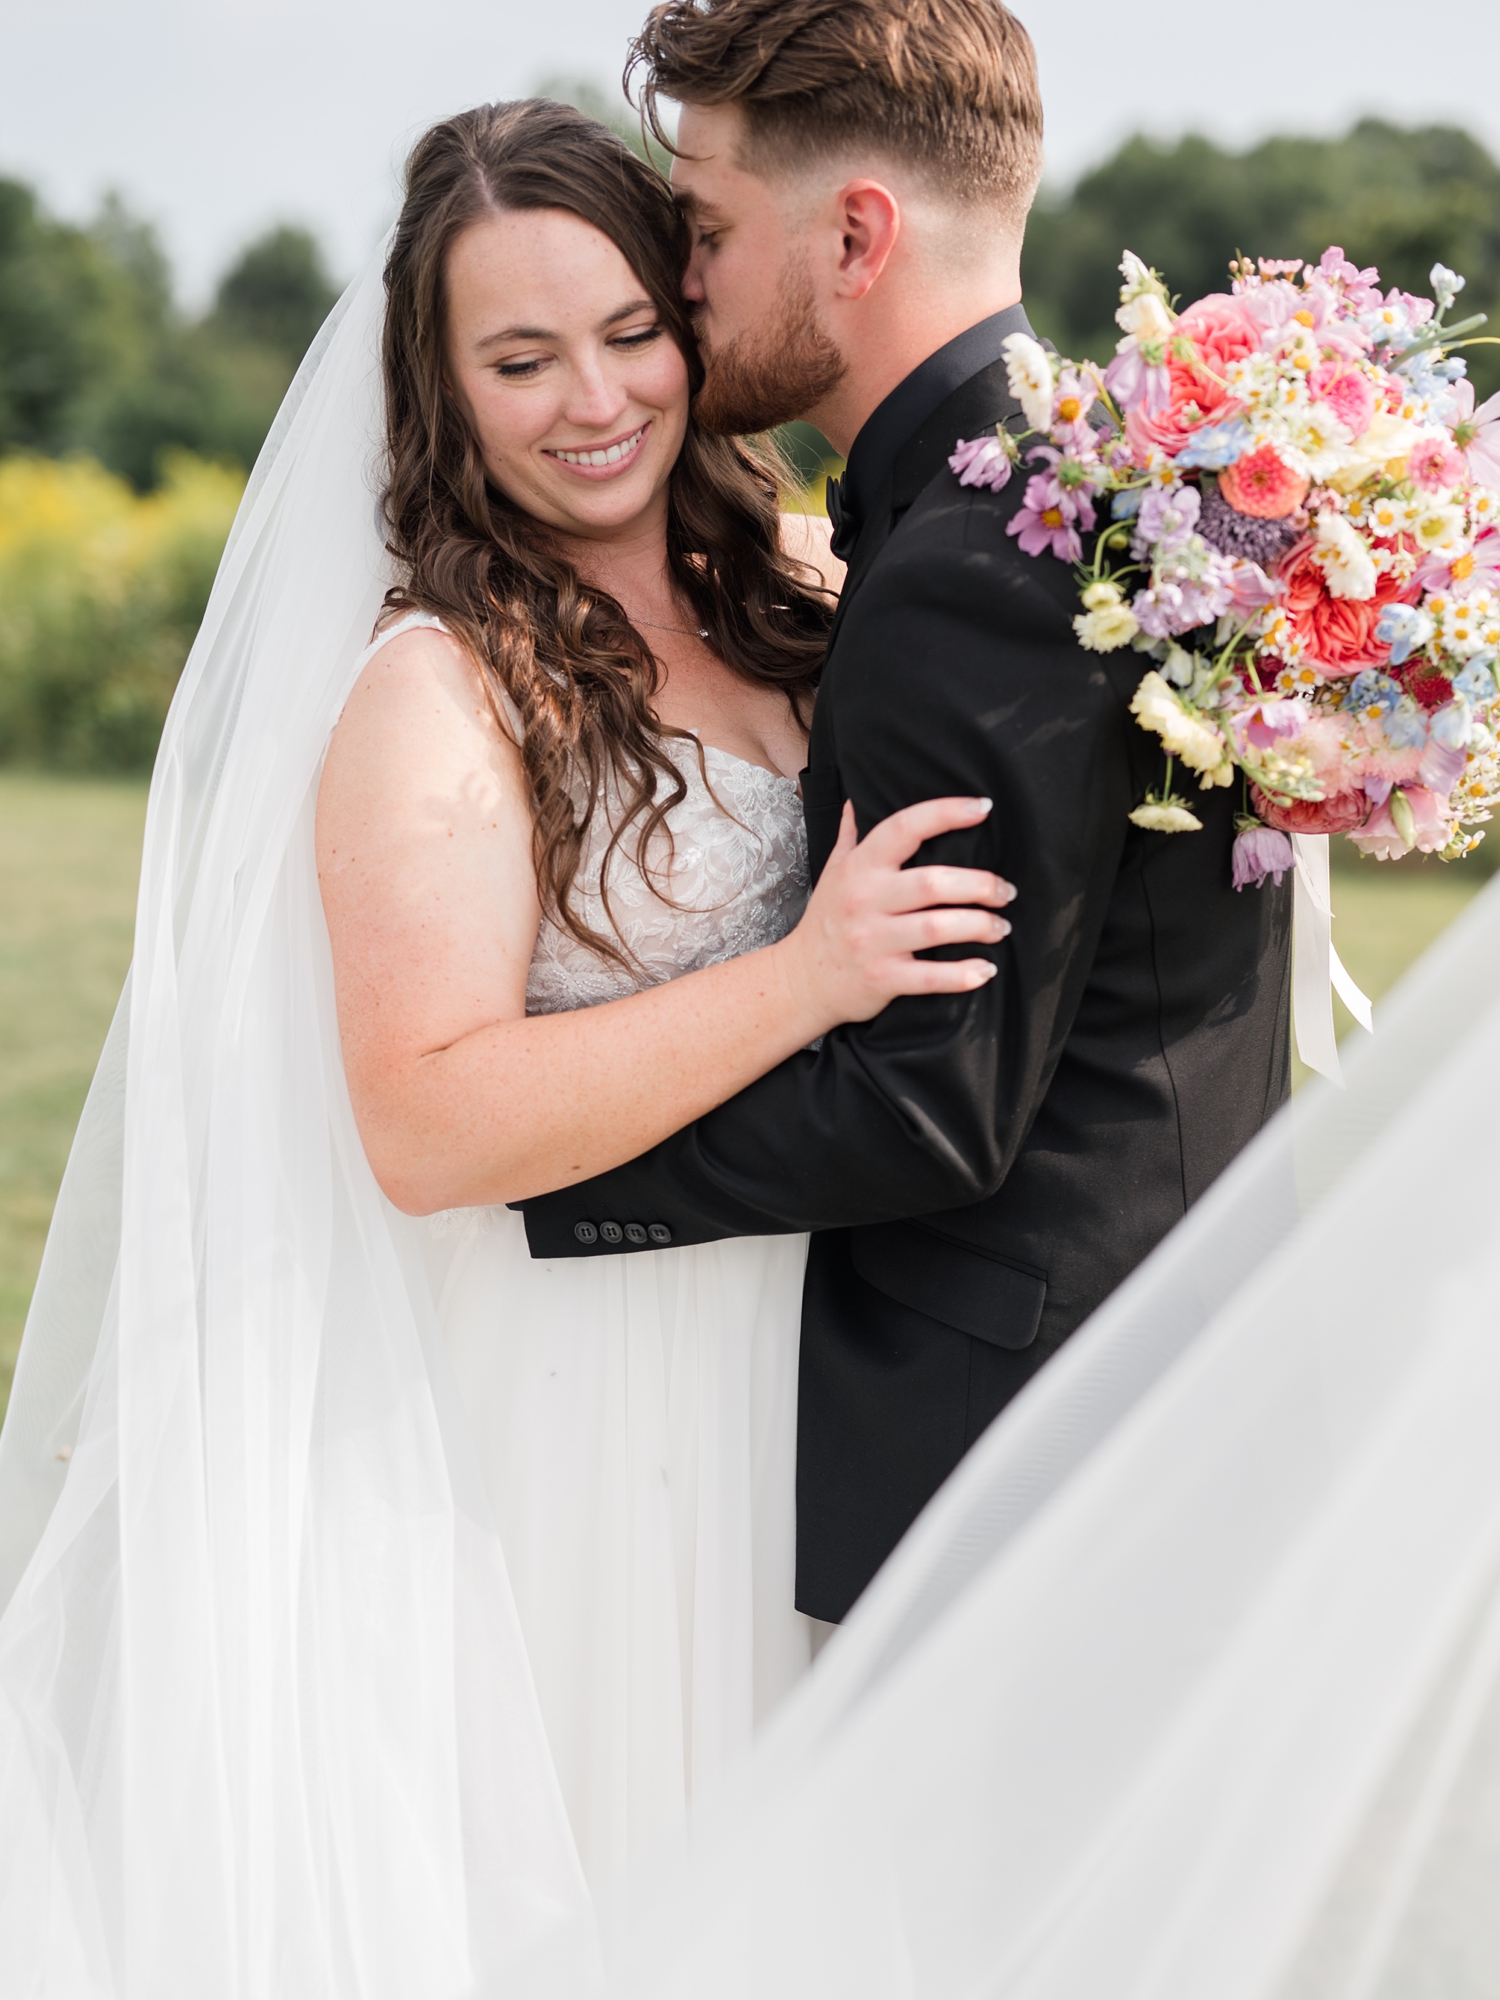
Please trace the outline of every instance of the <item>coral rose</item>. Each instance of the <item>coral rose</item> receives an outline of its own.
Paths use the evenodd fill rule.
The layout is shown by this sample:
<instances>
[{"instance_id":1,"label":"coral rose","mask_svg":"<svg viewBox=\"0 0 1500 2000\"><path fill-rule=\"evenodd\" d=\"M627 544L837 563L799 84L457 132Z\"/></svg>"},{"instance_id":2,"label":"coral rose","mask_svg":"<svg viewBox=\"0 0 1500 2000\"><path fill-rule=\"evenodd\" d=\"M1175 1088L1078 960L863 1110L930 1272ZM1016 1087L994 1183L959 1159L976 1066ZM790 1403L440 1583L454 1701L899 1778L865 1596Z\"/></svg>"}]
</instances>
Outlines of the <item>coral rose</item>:
<instances>
[{"instance_id":1,"label":"coral rose","mask_svg":"<svg viewBox=\"0 0 1500 2000\"><path fill-rule=\"evenodd\" d=\"M1375 637L1381 613L1388 603L1413 600L1413 587L1387 572L1378 576L1373 594L1364 600L1331 595L1324 565L1316 559L1316 544L1310 538L1292 550L1278 572L1282 588L1282 605L1309 661L1330 678L1350 677L1367 667L1388 665L1391 645Z\"/></svg>"},{"instance_id":2,"label":"coral rose","mask_svg":"<svg viewBox=\"0 0 1500 2000\"><path fill-rule=\"evenodd\" d=\"M1370 812L1370 801L1362 789L1339 792L1320 800L1297 800L1281 804L1270 799L1255 784L1250 785L1252 809L1270 827L1287 834L1339 834L1353 831L1364 823Z\"/></svg>"},{"instance_id":3,"label":"coral rose","mask_svg":"<svg viewBox=\"0 0 1500 2000\"><path fill-rule=\"evenodd\" d=\"M1225 366L1260 350L1262 333L1241 297L1211 293L1178 318L1166 356L1171 389L1167 406L1150 416L1139 403L1127 417L1127 434L1138 461L1143 461L1151 445L1175 455L1190 434L1207 423L1227 420L1241 407L1223 383ZM1181 340L1193 341L1199 358L1182 360L1175 350Z\"/></svg>"},{"instance_id":4,"label":"coral rose","mask_svg":"<svg viewBox=\"0 0 1500 2000\"><path fill-rule=\"evenodd\" d=\"M1310 482L1306 474L1298 472L1288 465L1270 444L1242 456L1219 475L1219 490L1226 502L1239 514L1266 520L1282 520L1297 510L1306 496Z\"/></svg>"}]
</instances>

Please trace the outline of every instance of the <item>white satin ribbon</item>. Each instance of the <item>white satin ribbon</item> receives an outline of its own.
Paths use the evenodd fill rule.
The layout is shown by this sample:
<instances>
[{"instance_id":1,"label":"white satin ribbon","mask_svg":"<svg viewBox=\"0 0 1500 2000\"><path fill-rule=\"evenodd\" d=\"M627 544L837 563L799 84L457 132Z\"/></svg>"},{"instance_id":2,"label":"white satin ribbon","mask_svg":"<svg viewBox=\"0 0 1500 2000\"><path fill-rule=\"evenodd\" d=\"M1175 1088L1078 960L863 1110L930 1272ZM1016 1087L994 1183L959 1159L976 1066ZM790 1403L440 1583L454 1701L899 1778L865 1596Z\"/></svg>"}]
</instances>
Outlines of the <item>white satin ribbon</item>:
<instances>
[{"instance_id":1,"label":"white satin ribbon","mask_svg":"<svg viewBox=\"0 0 1500 2000\"><path fill-rule=\"evenodd\" d=\"M1372 1005L1351 977L1333 945L1328 836L1290 835L1295 861L1293 936L1293 1019L1298 1053L1303 1063L1342 1088L1342 1077L1333 1022L1332 993L1336 991L1358 1023L1373 1033Z\"/></svg>"}]
</instances>

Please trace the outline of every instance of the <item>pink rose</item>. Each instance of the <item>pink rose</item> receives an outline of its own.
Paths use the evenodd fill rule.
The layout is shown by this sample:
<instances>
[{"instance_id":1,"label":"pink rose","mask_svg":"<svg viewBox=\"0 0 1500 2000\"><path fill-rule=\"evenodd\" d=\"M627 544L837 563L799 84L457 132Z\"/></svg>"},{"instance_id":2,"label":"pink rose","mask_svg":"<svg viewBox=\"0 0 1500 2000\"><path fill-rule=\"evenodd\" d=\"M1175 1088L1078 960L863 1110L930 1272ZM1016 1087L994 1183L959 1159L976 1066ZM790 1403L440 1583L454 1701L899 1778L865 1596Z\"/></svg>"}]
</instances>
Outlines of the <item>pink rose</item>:
<instances>
[{"instance_id":1,"label":"pink rose","mask_svg":"<svg viewBox=\"0 0 1500 2000\"><path fill-rule=\"evenodd\" d=\"M1207 423L1225 421L1241 407L1224 384L1223 373L1229 363L1260 351L1261 330L1243 298L1211 293L1178 318L1168 348L1169 399L1165 408L1149 415L1139 403L1127 416L1127 431L1138 462L1143 462L1153 444L1174 456L1191 433ZM1182 341L1194 343L1196 358L1184 361L1176 351Z\"/></svg>"},{"instance_id":2,"label":"pink rose","mask_svg":"<svg viewBox=\"0 0 1500 2000\"><path fill-rule=\"evenodd\" d=\"M1309 376L1309 390L1313 398L1326 404L1357 440L1367 430L1375 412L1376 402L1374 384L1366 374L1342 361L1335 359L1322 362Z\"/></svg>"}]
</instances>

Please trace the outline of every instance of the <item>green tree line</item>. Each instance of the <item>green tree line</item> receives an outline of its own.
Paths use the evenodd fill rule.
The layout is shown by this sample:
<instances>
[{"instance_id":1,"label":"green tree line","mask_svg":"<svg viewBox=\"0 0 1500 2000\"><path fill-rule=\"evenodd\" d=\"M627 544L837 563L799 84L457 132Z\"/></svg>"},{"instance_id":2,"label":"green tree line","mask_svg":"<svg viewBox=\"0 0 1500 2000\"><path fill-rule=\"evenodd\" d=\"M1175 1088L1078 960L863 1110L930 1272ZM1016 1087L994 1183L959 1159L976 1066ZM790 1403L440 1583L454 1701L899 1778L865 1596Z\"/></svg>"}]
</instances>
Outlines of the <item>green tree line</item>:
<instances>
[{"instance_id":1,"label":"green tree line","mask_svg":"<svg viewBox=\"0 0 1500 2000\"><path fill-rule=\"evenodd\" d=\"M0 453L87 454L143 492L158 484L168 454L183 452L250 465L308 343L337 295L318 245L307 232L283 225L251 244L223 275L210 311L193 319L175 304L169 265L154 231L110 197L90 225L79 226L48 216L30 186L0 178Z\"/></svg>"}]
</instances>

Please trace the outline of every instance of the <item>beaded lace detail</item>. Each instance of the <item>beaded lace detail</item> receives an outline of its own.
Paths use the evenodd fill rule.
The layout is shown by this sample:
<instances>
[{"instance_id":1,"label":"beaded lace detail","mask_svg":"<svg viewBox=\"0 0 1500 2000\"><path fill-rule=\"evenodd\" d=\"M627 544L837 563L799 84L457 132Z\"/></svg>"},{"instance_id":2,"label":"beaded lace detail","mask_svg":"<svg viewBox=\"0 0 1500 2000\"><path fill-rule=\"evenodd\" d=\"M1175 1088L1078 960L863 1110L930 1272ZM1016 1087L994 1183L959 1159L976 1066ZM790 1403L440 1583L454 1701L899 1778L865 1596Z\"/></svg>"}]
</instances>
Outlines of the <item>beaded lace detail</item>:
<instances>
[{"instance_id":1,"label":"beaded lace detail","mask_svg":"<svg viewBox=\"0 0 1500 2000\"><path fill-rule=\"evenodd\" d=\"M647 857L668 900L644 876L628 836L608 867L612 927L599 893L601 866L610 834L603 822L592 828L574 891L574 906L585 923L607 936L618 935L636 963L628 970L601 959L544 916L527 982L527 1012L541 1014L600 1004L775 942L799 921L809 890L804 823L796 782L716 748L704 746L707 784L689 744L677 751L688 795L667 815L672 837L670 867L666 842L658 838Z\"/></svg>"}]
</instances>

